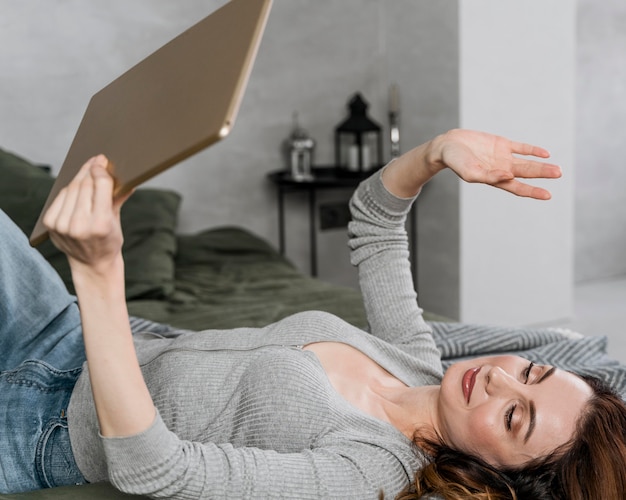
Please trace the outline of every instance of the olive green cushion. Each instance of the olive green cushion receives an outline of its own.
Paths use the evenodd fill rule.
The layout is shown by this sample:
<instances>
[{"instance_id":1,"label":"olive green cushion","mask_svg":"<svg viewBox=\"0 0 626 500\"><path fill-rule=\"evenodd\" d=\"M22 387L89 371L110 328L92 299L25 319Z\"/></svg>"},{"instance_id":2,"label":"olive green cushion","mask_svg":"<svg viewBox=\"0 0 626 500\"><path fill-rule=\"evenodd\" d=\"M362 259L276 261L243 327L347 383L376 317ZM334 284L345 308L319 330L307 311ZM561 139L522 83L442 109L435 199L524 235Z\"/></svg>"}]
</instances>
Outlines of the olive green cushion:
<instances>
[{"instance_id":1,"label":"olive green cushion","mask_svg":"<svg viewBox=\"0 0 626 500\"><path fill-rule=\"evenodd\" d=\"M123 253L126 265L126 299L147 298L161 298L169 296L174 291L174 259L177 243L175 232L181 197L173 191L156 189L138 189L124 205L121 214L124 237ZM55 179L43 169L14 154L0 149L0 208L6 212L27 235L31 233ZM49 240L38 246L38 250L55 268L70 291L74 291L69 267L65 255L58 251Z\"/></svg>"}]
</instances>

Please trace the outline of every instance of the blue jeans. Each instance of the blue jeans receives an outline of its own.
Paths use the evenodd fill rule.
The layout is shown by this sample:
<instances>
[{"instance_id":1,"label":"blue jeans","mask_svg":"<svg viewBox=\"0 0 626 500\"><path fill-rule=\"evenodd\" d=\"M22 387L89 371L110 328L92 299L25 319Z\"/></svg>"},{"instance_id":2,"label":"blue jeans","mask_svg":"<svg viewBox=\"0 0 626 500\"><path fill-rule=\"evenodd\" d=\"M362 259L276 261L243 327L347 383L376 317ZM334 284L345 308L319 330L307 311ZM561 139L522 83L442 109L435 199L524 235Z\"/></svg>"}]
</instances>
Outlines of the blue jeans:
<instances>
[{"instance_id":1,"label":"blue jeans","mask_svg":"<svg viewBox=\"0 0 626 500\"><path fill-rule=\"evenodd\" d=\"M77 467L71 450L66 413L72 390L81 371L85 357L79 312L75 297L68 293L63 283L54 270L36 250L30 247L26 235L0 210L0 493L10 493L86 482Z\"/></svg>"}]
</instances>

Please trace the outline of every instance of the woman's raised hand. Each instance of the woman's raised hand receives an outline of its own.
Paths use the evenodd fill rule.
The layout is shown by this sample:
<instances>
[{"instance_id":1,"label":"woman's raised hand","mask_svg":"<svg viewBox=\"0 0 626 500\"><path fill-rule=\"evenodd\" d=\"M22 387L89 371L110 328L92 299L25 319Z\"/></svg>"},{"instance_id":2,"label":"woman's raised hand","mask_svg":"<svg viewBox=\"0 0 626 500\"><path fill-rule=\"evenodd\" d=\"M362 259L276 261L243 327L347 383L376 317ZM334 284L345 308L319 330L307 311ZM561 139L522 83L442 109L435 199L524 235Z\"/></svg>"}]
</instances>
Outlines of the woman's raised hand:
<instances>
[{"instance_id":1,"label":"woman's raised hand","mask_svg":"<svg viewBox=\"0 0 626 500\"><path fill-rule=\"evenodd\" d=\"M106 273L111 265L119 258L121 261L121 249L123 241L120 219L120 208L129 195L113 200L114 178L105 170L108 162L106 156L100 155L87 161L75 177L57 196L45 214L43 222L50 234L51 239L56 246L67 255L73 272L83 267L99 273Z\"/></svg>"},{"instance_id":2,"label":"woman's raised hand","mask_svg":"<svg viewBox=\"0 0 626 500\"><path fill-rule=\"evenodd\" d=\"M433 141L435 155L443 166L452 169L459 177L468 182L489 184L520 196L544 200L550 199L551 195L549 191L523 182L518 179L552 179L561 177L561 169L556 165L521 157L516 155L530 156L541 158L549 158L549 152L538 146L512 141L506 138L486 133L466 130L451 130Z\"/></svg>"},{"instance_id":3,"label":"woman's raised hand","mask_svg":"<svg viewBox=\"0 0 626 500\"><path fill-rule=\"evenodd\" d=\"M545 159L549 157L549 152L540 147L509 140L503 137L476 131L456 129L436 137L432 140L411 150L390 164L383 174L383 182L390 191L400 197L411 197L418 193L422 186L440 171L446 168L453 170L460 178L467 182L488 184L520 196L543 200L550 199L551 193L545 189L528 184L522 179L553 179L561 176L561 169L556 165L526 157Z\"/></svg>"}]
</instances>

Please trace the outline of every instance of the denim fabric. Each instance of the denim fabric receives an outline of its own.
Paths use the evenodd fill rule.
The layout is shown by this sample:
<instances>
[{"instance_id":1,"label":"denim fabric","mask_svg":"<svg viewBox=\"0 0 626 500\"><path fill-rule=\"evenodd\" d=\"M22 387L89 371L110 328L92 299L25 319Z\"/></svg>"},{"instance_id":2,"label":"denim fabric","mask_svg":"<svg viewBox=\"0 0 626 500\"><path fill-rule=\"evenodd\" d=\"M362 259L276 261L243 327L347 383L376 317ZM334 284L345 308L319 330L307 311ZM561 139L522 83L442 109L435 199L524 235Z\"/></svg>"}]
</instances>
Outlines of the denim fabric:
<instances>
[{"instance_id":1,"label":"denim fabric","mask_svg":"<svg viewBox=\"0 0 626 500\"><path fill-rule=\"evenodd\" d=\"M9 493L72 484L81 484L85 482L75 463L69 439L66 411L73 388L81 369L59 371L44 362L35 360L24 361L16 370L5 371L0 374L0 409L2 417L2 431L0 435L0 461L2 472L0 476L0 492Z\"/></svg>"},{"instance_id":2,"label":"denim fabric","mask_svg":"<svg viewBox=\"0 0 626 500\"><path fill-rule=\"evenodd\" d=\"M30 246L25 235L0 210L0 489L2 493L15 492L85 482L74 461L69 439L66 414L69 399L85 358L78 307L74 296L70 295L59 277L38 252Z\"/></svg>"}]
</instances>

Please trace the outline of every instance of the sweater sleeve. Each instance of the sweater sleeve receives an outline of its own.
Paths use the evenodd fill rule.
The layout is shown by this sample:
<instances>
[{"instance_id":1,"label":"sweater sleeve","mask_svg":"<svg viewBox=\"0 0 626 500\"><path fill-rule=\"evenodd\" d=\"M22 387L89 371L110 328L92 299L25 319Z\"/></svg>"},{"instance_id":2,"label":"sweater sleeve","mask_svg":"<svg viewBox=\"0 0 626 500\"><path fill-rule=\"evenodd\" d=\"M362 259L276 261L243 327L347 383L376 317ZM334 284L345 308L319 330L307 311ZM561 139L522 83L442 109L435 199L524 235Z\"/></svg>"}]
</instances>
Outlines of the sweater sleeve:
<instances>
[{"instance_id":1,"label":"sweater sleeve","mask_svg":"<svg viewBox=\"0 0 626 500\"><path fill-rule=\"evenodd\" d=\"M182 440L168 430L159 414L149 429L138 435L119 438L102 438L109 468L109 479L114 486L123 492L176 500L224 498L261 499L283 498L316 499L325 498L360 499L394 498L408 483L409 479L402 465L388 450L369 444L353 441L339 442L331 446L307 450L297 453L286 453L247 447L237 448L230 444L199 443Z\"/></svg>"},{"instance_id":2,"label":"sweater sleeve","mask_svg":"<svg viewBox=\"0 0 626 500\"><path fill-rule=\"evenodd\" d=\"M421 358L432 358L433 365L440 365L440 356L432 338L430 326L423 320L422 309L418 306L409 259L408 237L405 228L406 217L415 198L401 199L387 191L382 182L382 171L374 174L358 187L350 202L352 220L349 226L349 242L352 264L358 267L359 281L371 333Z\"/></svg>"}]
</instances>

